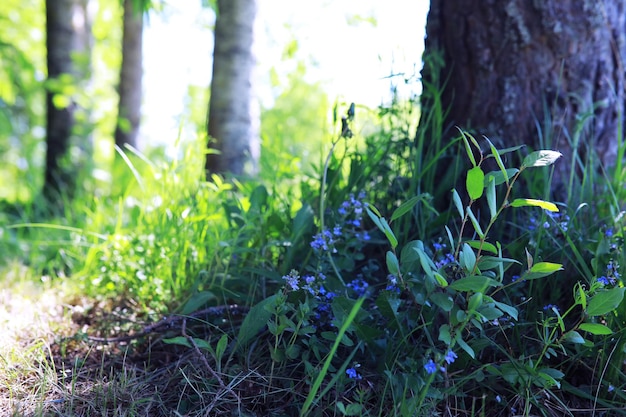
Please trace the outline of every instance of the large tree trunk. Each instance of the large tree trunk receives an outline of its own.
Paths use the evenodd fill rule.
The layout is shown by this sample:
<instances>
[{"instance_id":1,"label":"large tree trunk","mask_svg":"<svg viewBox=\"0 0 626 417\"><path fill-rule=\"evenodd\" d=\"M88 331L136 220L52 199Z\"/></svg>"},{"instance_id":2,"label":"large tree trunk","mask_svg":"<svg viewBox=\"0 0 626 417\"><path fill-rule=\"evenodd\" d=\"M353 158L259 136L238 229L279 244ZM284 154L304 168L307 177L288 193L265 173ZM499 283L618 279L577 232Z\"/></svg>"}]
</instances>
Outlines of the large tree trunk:
<instances>
[{"instance_id":1,"label":"large tree trunk","mask_svg":"<svg viewBox=\"0 0 626 417\"><path fill-rule=\"evenodd\" d=\"M46 36L48 79L46 95L47 118L46 157L45 178L43 193L50 200L55 200L63 192L72 194L75 188L76 168L63 163L70 148L75 116L76 104L72 92L76 90L79 80L88 77L90 70L89 60L91 35L86 0L46 0ZM74 61L81 54L86 58L78 64ZM86 144L78 144L84 148Z\"/></svg>"},{"instance_id":2,"label":"large tree trunk","mask_svg":"<svg viewBox=\"0 0 626 417\"><path fill-rule=\"evenodd\" d=\"M208 153L206 161L207 174L229 172L240 175L247 168L255 169L259 155L259 116L258 105L253 94L253 71L255 63L252 51L253 39L253 28L257 7L257 0L218 0L218 13L215 28L215 40L211 94L208 119L209 146L220 153Z\"/></svg>"},{"instance_id":3,"label":"large tree trunk","mask_svg":"<svg viewBox=\"0 0 626 417\"><path fill-rule=\"evenodd\" d=\"M485 135L495 142L508 145L527 144L534 148L541 146L561 151L566 156L557 162L554 186L566 184L571 172L577 168L571 161L583 160L590 150L584 147L590 143L604 165L615 163L618 132L622 122L624 106L624 70L626 15L624 0L595 0L591 1L563 0L528 1L520 0L432 0L427 25L425 64L422 76L425 83L438 83L443 88L442 103L444 109L450 108L445 121L450 135L454 134L454 125ZM425 95L422 112L427 114L435 103ZM437 55L444 60L441 71L432 65Z\"/></svg>"},{"instance_id":4,"label":"large tree trunk","mask_svg":"<svg viewBox=\"0 0 626 417\"><path fill-rule=\"evenodd\" d=\"M115 133L115 144L122 148L125 143L137 148L137 137L140 125L142 93L142 57L143 11L141 5L137 1L129 0L124 0L123 34L122 49L122 60L118 92L119 96L119 106L118 121Z\"/></svg>"}]
</instances>

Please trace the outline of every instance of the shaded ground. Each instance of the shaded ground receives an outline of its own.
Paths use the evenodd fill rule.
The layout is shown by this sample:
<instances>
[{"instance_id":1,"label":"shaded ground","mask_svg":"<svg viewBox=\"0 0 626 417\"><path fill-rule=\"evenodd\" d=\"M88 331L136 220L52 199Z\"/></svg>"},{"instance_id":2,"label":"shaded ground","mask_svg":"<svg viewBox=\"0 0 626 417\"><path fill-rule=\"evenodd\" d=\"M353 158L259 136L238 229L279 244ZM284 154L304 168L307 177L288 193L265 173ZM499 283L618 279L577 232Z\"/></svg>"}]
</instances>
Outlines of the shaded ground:
<instances>
[{"instance_id":1,"label":"shaded ground","mask_svg":"<svg viewBox=\"0 0 626 417\"><path fill-rule=\"evenodd\" d=\"M210 351L220 337L233 329L228 327L241 319L242 309L227 307L221 309L194 313L184 319L180 316L170 316L150 327L148 317L136 317L130 304L90 303L86 300L73 300L58 290L43 290L33 285L23 285L18 288L0 289L0 416L123 416L268 415L269 410L260 403L272 389L262 376L241 366L229 366L228 376L221 373L221 360L218 364ZM197 346L193 340L206 340L207 346ZM274 404L271 415L281 415ZM249 412L245 408L255 408L257 412Z\"/></svg>"}]
</instances>

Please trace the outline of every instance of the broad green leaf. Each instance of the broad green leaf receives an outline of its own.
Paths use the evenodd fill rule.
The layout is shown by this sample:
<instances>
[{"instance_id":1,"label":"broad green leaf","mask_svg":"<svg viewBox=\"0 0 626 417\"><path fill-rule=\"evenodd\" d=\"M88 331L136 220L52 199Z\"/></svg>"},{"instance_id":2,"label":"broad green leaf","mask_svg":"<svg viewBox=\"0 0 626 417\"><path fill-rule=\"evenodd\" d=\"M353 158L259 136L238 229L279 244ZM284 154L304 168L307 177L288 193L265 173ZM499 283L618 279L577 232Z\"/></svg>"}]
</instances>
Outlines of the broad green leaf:
<instances>
[{"instance_id":1,"label":"broad green leaf","mask_svg":"<svg viewBox=\"0 0 626 417\"><path fill-rule=\"evenodd\" d=\"M448 286L448 283L446 279L438 272L433 272L434 277L439 285L443 288L444 288Z\"/></svg>"},{"instance_id":2,"label":"broad green leaf","mask_svg":"<svg viewBox=\"0 0 626 417\"><path fill-rule=\"evenodd\" d=\"M530 272L537 273L544 273L551 274L558 271L563 270L562 264L547 262L538 262L531 267Z\"/></svg>"},{"instance_id":3,"label":"broad green leaf","mask_svg":"<svg viewBox=\"0 0 626 417\"><path fill-rule=\"evenodd\" d=\"M483 292L488 287L497 287L503 285L496 280L483 276L470 276L468 277L460 278L460 279L449 284L449 288L459 291L466 291Z\"/></svg>"},{"instance_id":4,"label":"broad green leaf","mask_svg":"<svg viewBox=\"0 0 626 417\"><path fill-rule=\"evenodd\" d=\"M578 344L584 344L585 340L578 332L574 331L570 331L564 334L564 340L565 340L571 343Z\"/></svg>"},{"instance_id":5,"label":"broad green leaf","mask_svg":"<svg viewBox=\"0 0 626 417\"><path fill-rule=\"evenodd\" d=\"M271 308L266 308L275 303L278 296L277 293L261 301L250 309L250 310L242 322L237 338L237 345L241 347L247 345L253 338L257 337L258 333L266 326L273 313Z\"/></svg>"},{"instance_id":6,"label":"broad green leaf","mask_svg":"<svg viewBox=\"0 0 626 417\"><path fill-rule=\"evenodd\" d=\"M607 290L598 292L588 300L588 304L586 312L589 316L595 316L607 314L617 308L618 305L622 302L626 288L622 287L622 288L617 287Z\"/></svg>"},{"instance_id":7,"label":"broad green leaf","mask_svg":"<svg viewBox=\"0 0 626 417\"><path fill-rule=\"evenodd\" d=\"M386 262L389 273L396 276L399 276L400 268L398 260L395 254L391 251L387 251L386 256Z\"/></svg>"},{"instance_id":8,"label":"broad green leaf","mask_svg":"<svg viewBox=\"0 0 626 417\"><path fill-rule=\"evenodd\" d=\"M446 312L451 311L454 305L454 301L452 299L448 294L440 292L431 294L430 300L439 307Z\"/></svg>"},{"instance_id":9,"label":"broad green leaf","mask_svg":"<svg viewBox=\"0 0 626 417\"><path fill-rule=\"evenodd\" d=\"M467 206L469 207L466 207L467 214L474 228L474 229L479 236L479 237L483 238L485 237L484 232L483 232L477 219L473 213L471 209L471 207Z\"/></svg>"},{"instance_id":10,"label":"broad green leaf","mask_svg":"<svg viewBox=\"0 0 626 417\"><path fill-rule=\"evenodd\" d=\"M513 319L517 321L518 317L518 310L514 307L504 303L493 300L491 300L495 305L498 309L512 317Z\"/></svg>"},{"instance_id":11,"label":"broad green leaf","mask_svg":"<svg viewBox=\"0 0 626 417\"><path fill-rule=\"evenodd\" d=\"M470 198L473 200L477 200L482 196L484 188L484 173L480 167L481 166L475 166L467 172L466 181L466 189Z\"/></svg>"},{"instance_id":12,"label":"broad green leaf","mask_svg":"<svg viewBox=\"0 0 626 417\"><path fill-rule=\"evenodd\" d=\"M558 207L553 203L541 200L533 199L520 198L513 200L510 204L511 207L528 207L530 206L535 207L539 207L552 212L559 212Z\"/></svg>"},{"instance_id":13,"label":"broad green leaf","mask_svg":"<svg viewBox=\"0 0 626 417\"><path fill-rule=\"evenodd\" d=\"M506 182L516 174L520 171L515 168L509 168L505 170L506 175L500 171L491 171L485 175L485 187L493 177L496 186L500 185Z\"/></svg>"},{"instance_id":14,"label":"broad green leaf","mask_svg":"<svg viewBox=\"0 0 626 417\"><path fill-rule=\"evenodd\" d=\"M416 204L421 200L420 196L415 196L402 204L394 211L390 219L390 223L396 220L405 214L411 211Z\"/></svg>"},{"instance_id":15,"label":"broad green leaf","mask_svg":"<svg viewBox=\"0 0 626 417\"><path fill-rule=\"evenodd\" d=\"M447 345L451 345L451 340L450 329L449 325L442 325L439 330L439 334L438 339L439 340L443 342Z\"/></svg>"},{"instance_id":16,"label":"broad green leaf","mask_svg":"<svg viewBox=\"0 0 626 417\"><path fill-rule=\"evenodd\" d=\"M384 217L381 217L380 220L383 226L382 230L385 235L390 243L391 247L395 249L398 245L398 241L390 226Z\"/></svg>"},{"instance_id":17,"label":"broad green leaf","mask_svg":"<svg viewBox=\"0 0 626 417\"><path fill-rule=\"evenodd\" d=\"M492 220L496 217L497 213L496 188L495 190L495 180L492 178L488 183L486 190L486 195L488 206L490 213L490 219Z\"/></svg>"},{"instance_id":18,"label":"broad green leaf","mask_svg":"<svg viewBox=\"0 0 626 417\"><path fill-rule=\"evenodd\" d=\"M468 310L470 311L474 311L476 310L482 305L483 301L483 294L480 292L476 292L476 293L472 295L469 297L468 306Z\"/></svg>"},{"instance_id":19,"label":"broad green leaf","mask_svg":"<svg viewBox=\"0 0 626 417\"><path fill-rule=\"evenodd\" d=\"M503 316L504 313L499 309L498 309L492 305L484 305L476 312L482 316L483 320L490 321L492 321L497 319Z\"/></svg>"},{"instance_id":20,"label":"broad green leaf","mask_svg":"<svg viewBox=\"0 0 626 417\"><path fill-rule=\"evenodd\" d=\"M436 269L436 267L434 263L426 254L423 250L418 247L417 246L414 250L417 252L420 260L420 263L424 271L429 277L433 277L433 273Z\"/></svg>"},{"instance_id":21,"label":"broad green leaf","mask_svg":"<svg viewBox=\"0 0 626 417\"><path fill-rule=\"evenodd\" d=\"M473 271L475 267L476 263L476 256L474 252L470 246L467 243L463 243L463 248L460 254L459 253L459 258L461 265L465 270L469 271Z\"/></svg>"},{"instance_id":22,"label":"broad green leaf","mask_svg":"<svg viewBox=\"0 0 626 417\"><path fill-rule=\"evenodd\" d=\"M524 273L521 278L525 280L532 280L542 278L553 274L554 273L563 269L561 264L546 262L540 262L533 265L528 272Z\"/></svg>"},{"instance_id":23,"label":"broad green leaf","mask_svg":"<svg viewBox=\"0 0 626 417\"><path fill-rule=\"evenodd\" d=\"M460 197L456 189L452 189L453 197L453 201L455 206L459 213L461 221L462 220L464 219L464 214L463 205Z\"/></svg>"},{"instance_id":24,"label":"broad green leaf","mask_svg":"<svg viewBox=\"0 0 626 417\"><path fill-rule=\"evenodd\" d=\"M583 323L579 326L579 330L585 331L596 335L609 335L613 333L613 331L608 327L604 325L596 323Z\"/></svg>"},{"instance_id":25,"label":"broad green leaf","mask_svg":"<svg viewBox=\"0 0 626 417\"><path fill-rule=\"evenodd\" d=\"M522 163L522 168L539 167L548 166L553 164L556 160L562 156L560 152L548 150L539 150L531 153L525 157Z\"/></svg>"},{"instance_id":26,"label":"broad green leaf","mask_svg":"<svg viewBox=\"0 0 626 417\"><path fill-rule=\"evenodd\" d=\"M499 253L494 245L488 242L482 242L482 250L485 251L495 254ZM466 243L471 247L477 250L481 248L481 242L476 240L471 240L473 241L467 241Z\"/></svg>"}]
</instances>

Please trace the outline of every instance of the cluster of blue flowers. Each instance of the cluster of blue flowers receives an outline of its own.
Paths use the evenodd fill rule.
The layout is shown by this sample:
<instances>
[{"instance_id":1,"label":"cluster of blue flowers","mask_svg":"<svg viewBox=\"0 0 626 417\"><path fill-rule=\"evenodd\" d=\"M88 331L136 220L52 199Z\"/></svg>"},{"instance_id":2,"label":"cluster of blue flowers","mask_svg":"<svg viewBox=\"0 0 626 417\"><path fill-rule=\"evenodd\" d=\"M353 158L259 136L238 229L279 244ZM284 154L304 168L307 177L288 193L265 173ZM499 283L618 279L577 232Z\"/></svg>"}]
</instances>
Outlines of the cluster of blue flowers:
<instances>
[{"instance_id":1,"label":"cluster of blue flowers","mask_svg":"<svg viewBox=\"0 0 626 417\"><path fill-rule=\"evenodd\" d=\"M396 276L392 274L389 274L387 278L388 279L388 283L385 289L387 291L398 294L402 291L398 285L398 280Z\"/></svg>"},{"instance_id":2,"label":"cluster of blue flowers","mask_svg":"<svg viewBox=\"0 0 626 417\"><path fill-rule=\"evenodd\" d=\"M606 270L606 275L601 276L596 280L600 283L605 286L614 285L621 279L621 275L619 271L619 264L612 259L607 265Z\"/></svg>"},{"instance_id":3,"label":"cluster of blue flowers","mask_svg":"<svg viewBox=\"0 0 626 417\"><path fill-rule=\"evenodd\" d=\"M528 230L536 230L539 226L546 230L554 228L553 233L557 234L566 233L569 227L570 217L566 214L559 212L553 212L548 210L544 210L545 214L547 215L548 219L544 221L541 225L539 225L539 220L535 217L530 217L527 227Z\"/></svg>"},{"instance_id":4,"label":"cluster of blue flowers","mask_svg":"<svg viewBox=\"0 0 626 417\"><path fill-rule=\"evenodd\" d=\"M454 351L448 350L443 358L445 362L449 365L453 363L459 357ZM437 364L430 358L424 366L424 368L428 374L434 374L437 370ZM446 367L440 367L441 372L446 372Z\"/></svg>"}]
</instances>

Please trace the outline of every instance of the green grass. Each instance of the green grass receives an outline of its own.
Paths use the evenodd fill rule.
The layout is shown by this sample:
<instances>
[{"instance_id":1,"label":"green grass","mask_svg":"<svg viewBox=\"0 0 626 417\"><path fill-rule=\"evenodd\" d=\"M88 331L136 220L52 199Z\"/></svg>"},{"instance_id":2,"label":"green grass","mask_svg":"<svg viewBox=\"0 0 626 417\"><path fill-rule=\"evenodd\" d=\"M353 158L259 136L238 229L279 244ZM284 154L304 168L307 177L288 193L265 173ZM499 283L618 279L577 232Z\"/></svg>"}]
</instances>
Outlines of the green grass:
<instances>
[{"instance_id":1,"label":"green grass","mask_svg":"<svg viewBox=\"0 0 626 417\"><path fill-rule=\"evenodd\" d=\"M569 183L571 203L552 214L528 203L504 204L518 198L549 200L549 167L526 167L497 184L484 183L479 170L503 172L488 145L464 134L444 143L439 108L417 128L416 102L398 103L379 111L373 128L360 128L351 120L352 135L335 135L315 170L269 158L257 178L203 178L203 142L185 145L174 162L128 149L114 160L109 181L88 182L87 191L52 211L38 202L5 205L0 216L2 339L8 341L0 347L0 411L5 415L82 415L89 416L238 414L283 416L560 415L624 415L626 378L623 371L626 314L621 297L623 256L622 172L607 171L599 181L592 161L574 161L585 169ZM520 158L530 152L517 149ZM449 191L459 189L458 200Z\"/></svg>"}]
</instances>

